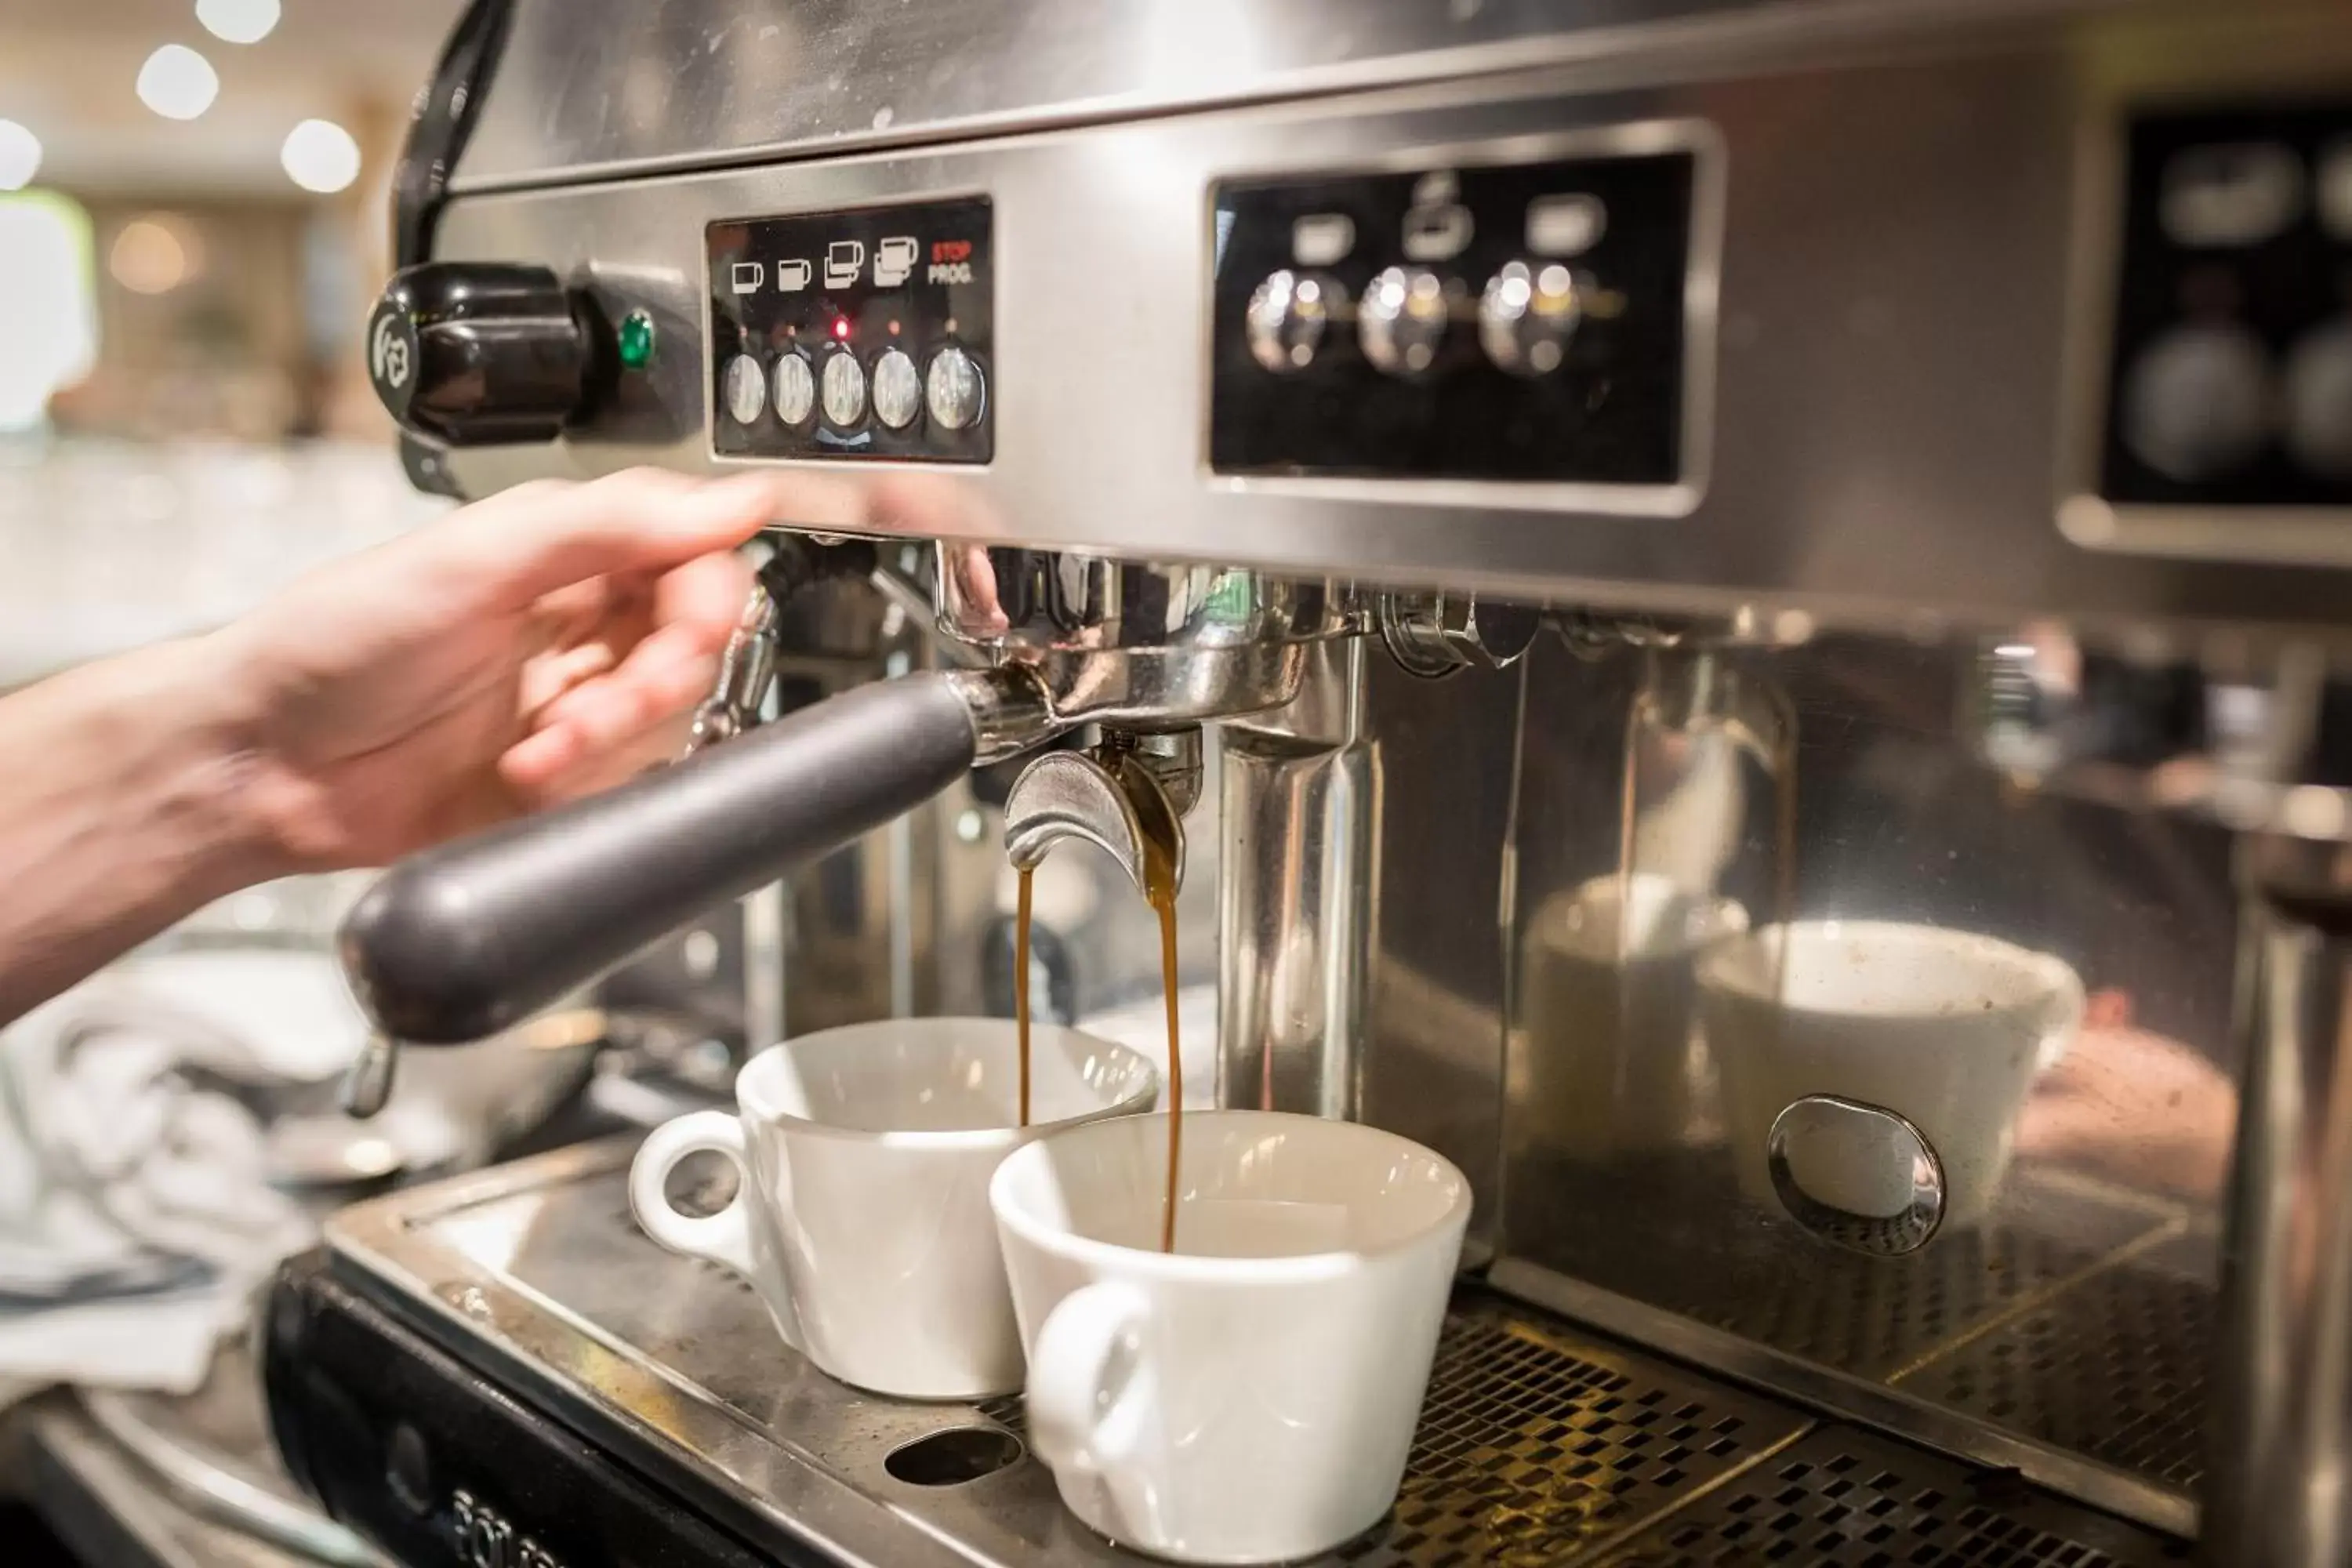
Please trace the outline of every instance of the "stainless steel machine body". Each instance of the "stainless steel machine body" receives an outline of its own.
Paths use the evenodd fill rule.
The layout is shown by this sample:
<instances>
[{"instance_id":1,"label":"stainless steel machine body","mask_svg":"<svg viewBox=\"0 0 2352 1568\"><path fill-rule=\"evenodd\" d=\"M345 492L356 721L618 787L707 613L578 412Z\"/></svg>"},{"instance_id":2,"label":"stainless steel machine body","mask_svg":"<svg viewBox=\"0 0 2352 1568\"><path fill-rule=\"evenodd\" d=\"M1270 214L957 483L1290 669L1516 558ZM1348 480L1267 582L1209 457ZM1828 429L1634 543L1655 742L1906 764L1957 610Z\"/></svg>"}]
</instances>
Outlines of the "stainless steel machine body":
<instances>
[{"instance_id":1,"label":"stainless steel machine body","mask_svg":"<svg viewBox=\"0 0 2352 1568\"><path fill-rule=\"evenodd\" d=\"M1027 739L1067 742L978 841L1026 860L1075 836L1133 866L1137 824L1198 794L1186 886L1214 900L1221 1100L1365 1118L1436 1146L1472 1175L1475 1263L1509 1297L2188 1537L2218 1563L2332 1563L2352 1522L2334 1479L2352 1428L2340 1158L2352 1134L2332 997L2343 983L2340 844L2352 840L2336 671L2352 637L2352 15L2325 0L1535 5L975 0L964 5L522 3L491 12L502 47L411 260L543 268L572 300L564 331L642 321L654 352L546 403L545 440L475 440L454 416L413 467L466 495L549 474L771 464L798 487L785 525L821 538L933 544L934 660L1025 683ZM1966 931L2062 966L2087 996L1993 1120L1994 1201L1960 1215L1969 1152L1827 1079L1793 1087L1805 1114L1773 1119L1772 1185L1742 1186L1722 1037L1699 1023L1697 953L1782 920ZM1851 1135L1901 1152L1904 1225L1807 1205L1804 1141ZM1138 946L1117 991L1154 983Z\"/></svg>"}]
</instances>

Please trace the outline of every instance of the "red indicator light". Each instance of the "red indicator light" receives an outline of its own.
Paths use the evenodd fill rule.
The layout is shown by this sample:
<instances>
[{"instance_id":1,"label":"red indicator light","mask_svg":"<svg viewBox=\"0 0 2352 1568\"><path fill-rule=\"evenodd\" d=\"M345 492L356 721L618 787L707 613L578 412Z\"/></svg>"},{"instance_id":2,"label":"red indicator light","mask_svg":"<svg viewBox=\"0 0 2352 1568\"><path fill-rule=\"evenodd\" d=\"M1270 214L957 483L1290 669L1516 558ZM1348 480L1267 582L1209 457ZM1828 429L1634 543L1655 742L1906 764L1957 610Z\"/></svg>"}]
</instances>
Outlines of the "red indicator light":
<instances>
[{"instance_id":1,"label":"red indicator light","mask_svg":"<svg viewBox=\"0 0 2352 1568\"><path fill-rule=\"evenodd\" d=\"M845 318L836 318L833 326L833 335L838 341L845 341L850 336L851 325Z\"/></svg>"},{"instance_id":2,"label":"red indicator light","mask_svg":"<svg viewBox=\"0 0 2352 1568\"><path fill-rule=\"evenodd\" d=\"M894 337L900 333L900 324L896 319L887 322L887 333Z\"/></svg>"}]
</instances>

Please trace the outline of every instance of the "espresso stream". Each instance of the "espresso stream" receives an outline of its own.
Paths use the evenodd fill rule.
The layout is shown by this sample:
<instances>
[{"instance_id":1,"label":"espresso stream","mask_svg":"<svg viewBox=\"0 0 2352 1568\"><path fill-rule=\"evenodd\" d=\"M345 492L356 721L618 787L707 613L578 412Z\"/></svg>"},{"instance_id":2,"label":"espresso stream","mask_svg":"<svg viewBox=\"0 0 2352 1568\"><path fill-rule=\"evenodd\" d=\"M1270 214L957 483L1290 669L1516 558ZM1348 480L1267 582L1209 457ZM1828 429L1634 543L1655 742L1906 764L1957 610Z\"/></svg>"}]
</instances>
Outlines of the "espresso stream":
<instances>
[{"instance_id":1,"label":"espresso stream","mask_svg":"<svg viewBox=\"0 0 2352 1568\"><path fill-rule=\"evenodd\" d=\"M1167 1017L1169 1135L1168 1171L1160 1228L1160 1250L1173 1252L1181 1141L1182 1088L1177 984L1176 878L1172 853L1164 846L1146 844L1144 893L1158 916L1160 932L1163 987ZM1031 994L1030 964L1033 868L1018 868L1017 876L1014 984L1019 1061L1019 1121L1024 1128L1031 1123Z\"/></svg>"},{"instance_id":2,"label":"espresso stream","mask_svg":"<svg viewBox=\"0 0 2352 1568\"><path fill-rule=\"evenodd\" d=\"M1017 896L1015 938L1015 998L1019 1063L1018 1079L1019 1125L1025 1128L1032 1121L1031 1012L1031 927L1034 867L1017 868Z\"/></svg>"}]
</instances>

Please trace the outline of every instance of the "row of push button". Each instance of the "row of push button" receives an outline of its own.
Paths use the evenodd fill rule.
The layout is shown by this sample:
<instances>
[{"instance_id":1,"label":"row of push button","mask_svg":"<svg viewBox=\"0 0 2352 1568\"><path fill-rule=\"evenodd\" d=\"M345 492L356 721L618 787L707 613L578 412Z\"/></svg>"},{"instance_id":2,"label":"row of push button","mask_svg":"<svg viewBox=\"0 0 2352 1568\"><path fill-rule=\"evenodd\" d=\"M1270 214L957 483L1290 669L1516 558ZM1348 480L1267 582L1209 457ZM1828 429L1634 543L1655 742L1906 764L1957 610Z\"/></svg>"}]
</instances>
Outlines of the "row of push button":
<instances>
[{"instance_id":1,"label":"row of push button","mask_svg":"<svg viewBox=\"0 0 2352 1568\"><path fill-rule=\"evenodd\" d=\"M751 353L740 353L728 363L722 385L725 412L737 425L752 426L772 405L777 420L788 427L804 426L821 408L825 426L846 432L863 424L868 410L884 427L896 432L909 427L927 405L932 423L948 431L961 431L978 421L984 404L984 384L978 365L964 350L950 344L932 354L928 369L919 373L914 358L901 348L888 347L873 359L871 372L852 349L833 346L820 351L821 365L801 348L787 349L767 368Z\"/></svg>"}]
</instances>

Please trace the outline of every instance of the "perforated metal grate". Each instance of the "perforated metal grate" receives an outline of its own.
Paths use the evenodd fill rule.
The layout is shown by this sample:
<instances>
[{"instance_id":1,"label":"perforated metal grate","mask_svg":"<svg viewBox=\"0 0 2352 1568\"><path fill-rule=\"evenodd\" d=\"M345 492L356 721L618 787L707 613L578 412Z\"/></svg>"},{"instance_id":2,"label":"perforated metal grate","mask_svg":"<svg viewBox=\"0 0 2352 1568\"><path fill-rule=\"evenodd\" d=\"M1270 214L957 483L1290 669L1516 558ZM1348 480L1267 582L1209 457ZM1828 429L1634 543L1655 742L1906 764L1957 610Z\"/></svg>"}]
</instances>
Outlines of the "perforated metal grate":
<instances>
[{"instance_id":1,"label":"perforated metal grate","mask_svg":"<svg viewBox=\"0 0 2352 1568\"><path fill-rule=\"evenodd\" d=\"M1982 1226L1950 1231L1916 1254L1899 1258L1871 1258L1822 1246L1727 1199L1737 1186L1720 1158L1685 1156L1581 1169L1563 1162L1524 1161L1509 1199L1510 1251L1568 1276L1733 1332L1799 1357L1862 1376L1888 1378L2040 1292L2089 1268L2165 1222L2149 1212L2037 1184L2021 1173L2002 1210Z\"/></svg>"},{"instance_id":2,"label":"perforated metal grate","mask_svg":"<svg viewBox=\"0 0 2352 1568\"><path fill-rule=\"evenodd\" d=\"M1816 1431L1803 1413L1595 1336L1542 1312L1470 1288L1449 1313L1398 1503L1379 1529L1323 1561L1328 1568L1469 1568L1473 1564L1870 1564L2138 1568L2176 1559L2166 1542L1995 1475L1840 1427ZM832 1383L783 1348L758 1300L734 1277L658 1250L627 1221L617 1169L572 1184L504 1194L434 1221L436 1243L486 1259L529 1299L562 1304L560 1322L593 1326L593 1343L557 1326L541 1354L553 1370L627 1357L698 1387L739 1419L713 1431L743 1447L719 1474L751 1473L786 1446L860 1491L882 1488L894 1510L914 1509L930 1537L953 1542L982 1564L1047 1560L1078 1564L1111 1562L1110 1549L1092 1537L1071 1537L1044 1467L1026 1455L977 1482L927 1490L918 1506L886 1474L891 1453L978 1414L1025 1436L1019 1399L959 1408L882 1401ZM2173 1331L2171 1309L2142 1303L2143 1327L2135 1330L2126 1276L2107 1319L2062 1321L2050 1331L2053 1348L2084 1333L2118 1335L2117 1358L2131 1357L2135 1336ZM2002 1377L2038 1378L2032 1337L1998 1354L2009 1324L1952 1354L1989 1358L1969 1397L1998 1402ZM1823 1293L1820 1279L1780 1280L1781 1300ZM2125 1423L2112 1434L2117 1445L2153 1438ZM1916 1269L1881 1269L1888 1289ZM2004 1419L2029 1420L2031 1404L2019 1399Z\"/></svg>"},{"instance_id":3,"label":"perforated metal grate","mask_svg":"<svg viewBox=\"0 0 2352 1568\"><path fill-rule=\"evenodd\" d=\"M2189 1546L2114 1520L2059 1504L2019 1484L2011 1473L1978 1471L1839 1426L1817 1431L1673 1515L1600 1562L1611 1568L1739 1568L1782 1563L1811 1568L2151 1568L2190 1560Z\"/></svg>"},{"instance_id":4,"label":"perforated metal grate","mask_svg":"<svg viewBox=\"0 0 2352 1568\"><path fill-rule=\"evenodd\" d=\"M2201 1479L2205 1370L2213 1331L2214 1283L2200 1266L2210 1263L2210 1243L2185 1242L2080 1280L2053 1300L1899 1381L1903 1389L1992 1420L2023 1435L2078 1452L2187 1492Z\"/></svg>"},{"instance_id":5,"label":"perforated metal grate","mask_svg":"<svg viewBox=\"0 0 2352 1568\"><path fill-rule=\"evenodd\" d=\"M1449 1568L1475 1563L1544 1563L1565 1561L1673 1506L1679 1497L1750 1461L1802 1427L1800 1415L1651 1363L1558 1340L1521 1310L1468 1296L1448 1316L1398 1503L1381 1528L1322 1561L1361 1568ZM1021 1400L1010 1397L980 1405L983 1415L1016 1432L1024 1430Z\"/></svg>"}]
</instances>

